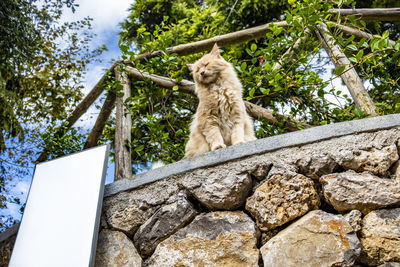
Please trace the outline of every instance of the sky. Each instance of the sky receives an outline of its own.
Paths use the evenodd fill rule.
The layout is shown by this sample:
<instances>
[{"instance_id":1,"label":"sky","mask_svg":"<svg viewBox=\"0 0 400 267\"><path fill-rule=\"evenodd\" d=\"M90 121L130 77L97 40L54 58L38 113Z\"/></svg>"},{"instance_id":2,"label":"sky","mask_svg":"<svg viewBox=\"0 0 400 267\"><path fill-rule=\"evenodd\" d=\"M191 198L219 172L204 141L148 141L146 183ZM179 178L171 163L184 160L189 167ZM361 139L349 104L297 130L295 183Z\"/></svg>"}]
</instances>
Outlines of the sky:
<instances>
[{"instance_id":1,"label":"sky","mask_svg":"<svg viewBox=\"0 0 400 267\"><path fill-rule=\"evenodd\" d=\"M118 60L121 55L118 45L120 28L120 24L129 14L128 10L134 0L76 0L75 1L79 6L73 14L69 9L64 12L62 20L67 21L76 21L88 16L93 18L92 25L93 31L96 35L91 42L91 48L94 49L105 44L109 50L104 52L100 57L103 61L93 63L89 65L85 76L84 85L84 94L86 94L92 89L108 68L112 65L112 61ZM25 203L30 186L31 178L27 177L19 180L15 178L8 186L10 196L20 197L21 203ZM84 129L89 129L93 126L99 111L93 105L75 125ZM6 209L0 209L0 215L11 216L18 221L21 215L19 211L21 205L14 203L8 203ZM114 163L109 163L107 174L106 183L113 182ZM104 100L104 96L101 96L96 102Z\"/></svg>"}]
</instances>

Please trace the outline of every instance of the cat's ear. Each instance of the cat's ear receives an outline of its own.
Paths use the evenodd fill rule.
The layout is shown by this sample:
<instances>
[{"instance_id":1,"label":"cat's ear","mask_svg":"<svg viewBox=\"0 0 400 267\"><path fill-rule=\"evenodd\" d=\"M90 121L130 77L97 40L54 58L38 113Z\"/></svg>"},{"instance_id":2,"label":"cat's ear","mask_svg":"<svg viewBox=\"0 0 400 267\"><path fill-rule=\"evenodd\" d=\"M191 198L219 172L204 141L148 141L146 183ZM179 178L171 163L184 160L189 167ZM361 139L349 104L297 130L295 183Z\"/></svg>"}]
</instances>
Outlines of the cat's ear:
<instances>
[{"instance_id":1,"label":"cat's ear","mask_svg":"<svg viewBox=\"0 0 400 267\"><path fill-rule=\"evenodd\" d=\"M217 43L215 43L210 53L212 55L220 57L219 48L217 45Z\"/></svg>"},{"instance_id":2,"label":"cat's ear","mask_svg":"<svg viewBox=\"0 0 400 267\"><path fill-rule=\"evenodd\" d=\"M193 71L194 67L194 64L186 64L190 71Z\"/></svg>"}]
</instances>

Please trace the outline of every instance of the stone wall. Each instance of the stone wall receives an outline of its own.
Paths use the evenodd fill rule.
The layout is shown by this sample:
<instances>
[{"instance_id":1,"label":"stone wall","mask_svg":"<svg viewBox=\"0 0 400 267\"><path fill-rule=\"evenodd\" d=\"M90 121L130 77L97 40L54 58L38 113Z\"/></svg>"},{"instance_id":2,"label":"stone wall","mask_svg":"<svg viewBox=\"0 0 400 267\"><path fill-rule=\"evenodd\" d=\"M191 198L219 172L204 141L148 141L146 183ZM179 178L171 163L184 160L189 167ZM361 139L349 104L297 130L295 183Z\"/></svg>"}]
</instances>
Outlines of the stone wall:
<instances>
[{"instance_id":1,"label":"stone wall","mask_svg":"<svg viewBox=\"0 0 400 267\"><path fill-rule=\"evenodd\" d=\"M355 133L312 143L288 147L199 168L176 174L143 186L108 196L104 201L102 224L96 266L132 266L134 261L137 266L297 266L366 266L400 266L400 226L400 204L400 169L399 165L400 127L392 127L388 129Z\"/></svg>"},{"instance_id":2,"label":"stone wall","mask_svg":"<svg viewBox=\"0 0 400 267\"><path fill-rule=\"evenodd\" d=\"M400 114L330 125L269 138L209 153L189 161L183 161L160 168L139 176L134 180L122 180L106 186L95 266L283 266L400 266Z\"/></svg>"}]
</instances>

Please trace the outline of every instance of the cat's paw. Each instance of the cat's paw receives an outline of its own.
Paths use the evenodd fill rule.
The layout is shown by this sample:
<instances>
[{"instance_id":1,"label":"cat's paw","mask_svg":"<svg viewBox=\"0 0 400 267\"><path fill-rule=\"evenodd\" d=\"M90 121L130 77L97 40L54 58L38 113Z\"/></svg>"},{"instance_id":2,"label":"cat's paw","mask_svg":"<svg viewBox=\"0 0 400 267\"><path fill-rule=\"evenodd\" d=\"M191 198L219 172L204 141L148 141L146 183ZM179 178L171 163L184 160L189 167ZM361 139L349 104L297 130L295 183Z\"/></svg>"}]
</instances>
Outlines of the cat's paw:
<instances>
[{"instance_id":1,"label":"cat's paw","mask_svg":"<svg viewBox=\"0 0 400 267\"><path fill-rule=\"evenodd\" d=\"M211 147L211 151L214 151L221 148L225 148L226 146L225 144L221 143L215 143L217 144L213 144Z\"/></svg>"},{"instance_id":2,"label":"cat's paw","mask_svg":"<svg viewBox=\"0 0 400 267\"><path fill-rule=\"evenodd\" d=\"M232 145L236 145L241 144L246 142L243 140L236 140L238 141L234 141L233 140Z\"/></svg>"}]
</instances>

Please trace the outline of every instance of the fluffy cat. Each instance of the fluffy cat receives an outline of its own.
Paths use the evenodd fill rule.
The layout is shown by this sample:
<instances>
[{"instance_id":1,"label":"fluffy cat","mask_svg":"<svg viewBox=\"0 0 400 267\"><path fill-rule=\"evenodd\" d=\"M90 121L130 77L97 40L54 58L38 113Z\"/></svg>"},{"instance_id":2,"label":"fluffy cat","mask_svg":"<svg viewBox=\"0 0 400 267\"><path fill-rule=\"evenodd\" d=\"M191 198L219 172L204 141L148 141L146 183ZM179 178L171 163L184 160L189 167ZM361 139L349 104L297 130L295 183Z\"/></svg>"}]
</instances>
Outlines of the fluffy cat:
<instances>
[{"instance_id":1,"label":"fluffy cat","mask_svg":"<svg viewBox=\"0 0 400 267\"><path fill-rule=\"evenodd\" d=\"M242 97L242 87L232 65L223 59L220 54L216 43L210 53L205 55L193 64L188 64L193 74L195 85L195 90L199 100L199 104L190 127L190 133L189 140L185 148L185 158L190 158L211 151L228 146L242 143L256 139L253 128L253 124L251 119L247 113Z\"/></svg>"}]
</instances>

